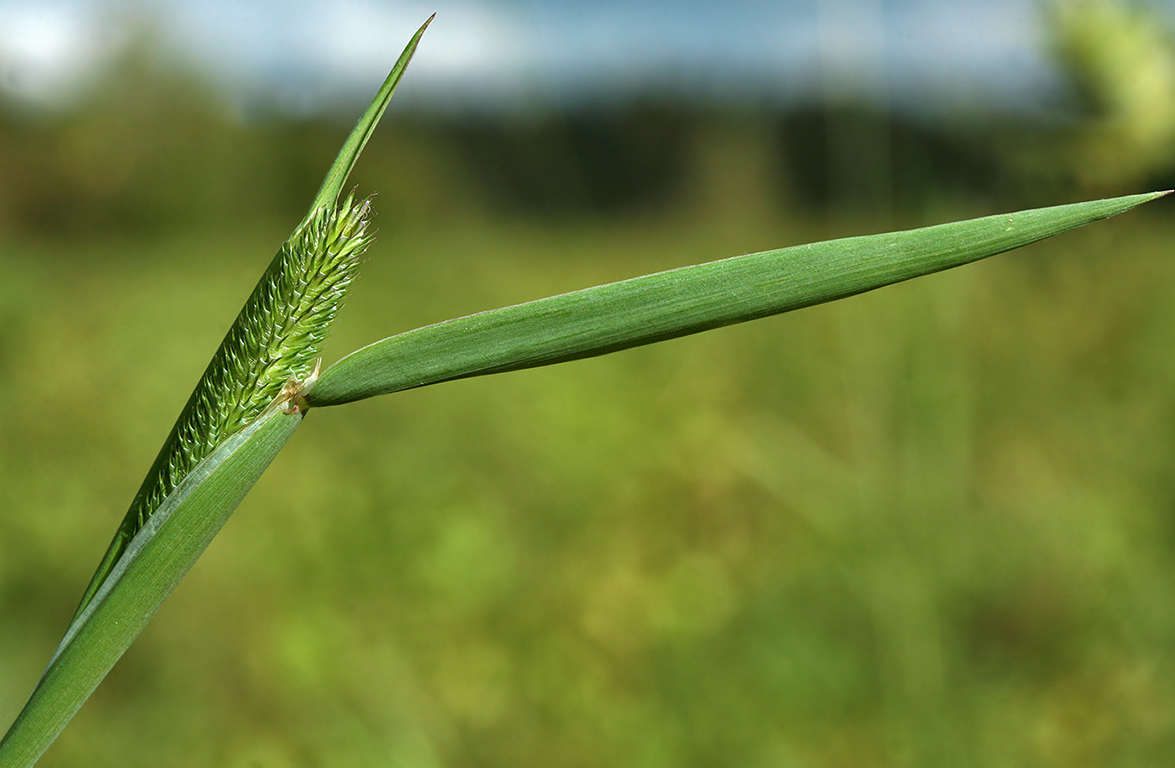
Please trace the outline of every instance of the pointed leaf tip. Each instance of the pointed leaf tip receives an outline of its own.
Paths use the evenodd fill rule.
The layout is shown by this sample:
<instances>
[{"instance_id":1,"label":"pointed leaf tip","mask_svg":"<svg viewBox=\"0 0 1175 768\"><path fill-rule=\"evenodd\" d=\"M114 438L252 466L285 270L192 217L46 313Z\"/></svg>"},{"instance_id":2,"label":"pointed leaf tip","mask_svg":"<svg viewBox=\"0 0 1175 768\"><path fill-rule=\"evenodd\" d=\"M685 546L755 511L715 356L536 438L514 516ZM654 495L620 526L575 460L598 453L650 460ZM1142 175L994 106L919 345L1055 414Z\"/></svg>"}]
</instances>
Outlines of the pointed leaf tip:
<instances>
[{"instance_id":1,"label":"pointed leaf tip","mask_svg":"<svg viewBox=\"0 0 1175 768\"><path fill-rule=\"evenodd\" d=\"M406 46L365 112L359 119L328 172L306 216L306 221L311 218L315 210L335 205L345 183L358 158L383 115L425 31L435 17L435 12L417 31Z\"/></svg>"}]
</instances>

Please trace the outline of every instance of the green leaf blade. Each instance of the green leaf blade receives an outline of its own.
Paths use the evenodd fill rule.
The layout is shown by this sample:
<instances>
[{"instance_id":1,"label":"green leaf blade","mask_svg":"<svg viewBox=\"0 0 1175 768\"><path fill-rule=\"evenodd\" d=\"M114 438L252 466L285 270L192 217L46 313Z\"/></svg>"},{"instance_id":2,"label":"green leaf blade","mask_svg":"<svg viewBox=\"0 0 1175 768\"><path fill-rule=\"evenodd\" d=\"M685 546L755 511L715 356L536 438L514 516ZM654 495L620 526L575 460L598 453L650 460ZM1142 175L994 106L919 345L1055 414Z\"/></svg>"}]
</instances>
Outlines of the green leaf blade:
<instances>
[{"instance_id":1,"label":"green leaf blade","mask_svg":"<svg viewBox=\"0 0 1175 768\"><path fill-rule=\"evenodd\" d=\"M435 17L434 13L424 23L410 40L369 106L356 124L327 173L307 215L312 215L316 209L334 206L349 175L386 109L424 33Z\"/></svg>"},{"instance_id":2,"label":"green leaf blade","mask_svg":"<svg viewBox=\"0 0 1175 768\"><path fill-rule=\"evenodd\" d=\"M323 373L306 400L315 406L328 406L460 378L517 370L595 356L831 301L992 256L1128 210L1167 193L1159 192L1019 212L893 233L843 239L762 252L654 274L447 321L386 338L345 357Z\"/></svg>"}]
</instances>

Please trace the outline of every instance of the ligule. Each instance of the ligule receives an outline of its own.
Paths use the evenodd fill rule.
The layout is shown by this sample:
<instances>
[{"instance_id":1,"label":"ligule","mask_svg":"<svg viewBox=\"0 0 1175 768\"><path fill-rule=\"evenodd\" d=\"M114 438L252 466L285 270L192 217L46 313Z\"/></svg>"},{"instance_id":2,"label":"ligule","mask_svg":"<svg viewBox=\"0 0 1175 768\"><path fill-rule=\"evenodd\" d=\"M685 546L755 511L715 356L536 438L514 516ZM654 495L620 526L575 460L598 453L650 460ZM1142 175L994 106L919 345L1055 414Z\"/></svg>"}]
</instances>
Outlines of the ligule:
<instances>
[{"instance_id":1,"label":"ligule","mask_svg":"<svg viewBox=\"0 0 1175 768\"><path fill-rule=\"evenodd\" d=\"M187 474L219 445L258 417L291 380L305 381L314 370L320 349L360 264L360 258L372 240L368 231L370 200L356 202L352 194L337 207L315 208L295 230L272 261L211 360L134 499L73 618L80 616L135 534Z\"/></svg>"}]
</instances>

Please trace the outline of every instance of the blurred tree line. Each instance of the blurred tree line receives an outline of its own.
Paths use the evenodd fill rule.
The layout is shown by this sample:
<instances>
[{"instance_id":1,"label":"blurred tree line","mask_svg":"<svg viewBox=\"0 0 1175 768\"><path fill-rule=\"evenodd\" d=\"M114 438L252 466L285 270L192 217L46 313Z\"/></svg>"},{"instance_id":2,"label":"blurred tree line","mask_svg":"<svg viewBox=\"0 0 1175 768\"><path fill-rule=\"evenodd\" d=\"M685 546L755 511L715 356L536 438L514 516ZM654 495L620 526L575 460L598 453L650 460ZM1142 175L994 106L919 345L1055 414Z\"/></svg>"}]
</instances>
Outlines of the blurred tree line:
<instances>
[{"instance_id":1,"label":"blurred tree line","mask_svg":"<svg viewBox=\"0 0 1175 768\"><path fill-rule=\"evenodd\" d=\"M1054 3L1048 16L1054 56L1068 85L1059 102L1032 114L911 114L858 103L718 106L676 101L655 95L625 103L561 112L444 115L394 110L361 163L356 181L363 189L378 190L390 215L440 217L473 210L522 215L606 215L764 205L787 211L885 215L938 208L1020 206L1167 186L1175 169L1175 46L1156 12L1102 0ZM0 100L0 227L11 233L74 235L103 231L152 231L231 224L245 217L299 218L353 115L324 115L301 119L280 115L233 116L218 94L194 75L163 64L148 44L132 46L75 108L64 114L32 115Z\"/></svg>"}]
</instances>

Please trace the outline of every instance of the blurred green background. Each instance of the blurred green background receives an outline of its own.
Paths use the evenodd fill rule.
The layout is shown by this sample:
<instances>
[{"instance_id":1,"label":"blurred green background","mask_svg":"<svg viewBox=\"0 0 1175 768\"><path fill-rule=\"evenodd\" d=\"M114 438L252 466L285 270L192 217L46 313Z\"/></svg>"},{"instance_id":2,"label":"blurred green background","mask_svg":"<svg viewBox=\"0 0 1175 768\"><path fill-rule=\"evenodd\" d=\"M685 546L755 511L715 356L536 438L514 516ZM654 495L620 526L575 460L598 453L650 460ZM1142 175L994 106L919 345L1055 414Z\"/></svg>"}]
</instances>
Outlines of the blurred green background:
<instances>
[{"instance_id":1,"label":"blurred green background","mask_svg":"<svg viewBox=\"0 0 1175 768\"><path fill-rule=\"evenodd\" d=\"M590 361L451 384L314 412L159 615L41 762L45 766L1155 766L1175 762L1175 266L1169 201L1017 253L831 305ZM391 111L353 178L362 193L376 192L378 238L327 348L327 362L379 337L450 317L665 268L813 240L1173 185L1175 104L1169 31L1144 12L1090 3L1054 10L1054 53L1070 78L1071 100L1050 115L937 114L932 120L855 104L712 106L651 97L608 108L471 116ZM235 119L197 76L166 66L145 45L132 47L74 108L50 115L0 108L0 595L0 726L15 717L52 652L94 567L179 409L250 288L308 202L355 115Z\"/></svg>"}]
</instances>

